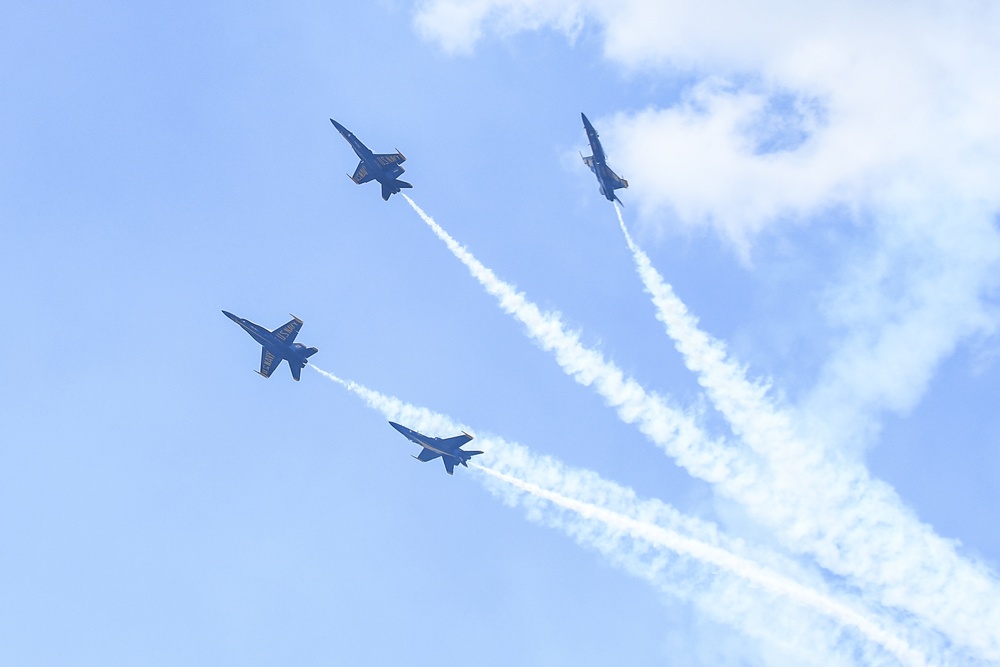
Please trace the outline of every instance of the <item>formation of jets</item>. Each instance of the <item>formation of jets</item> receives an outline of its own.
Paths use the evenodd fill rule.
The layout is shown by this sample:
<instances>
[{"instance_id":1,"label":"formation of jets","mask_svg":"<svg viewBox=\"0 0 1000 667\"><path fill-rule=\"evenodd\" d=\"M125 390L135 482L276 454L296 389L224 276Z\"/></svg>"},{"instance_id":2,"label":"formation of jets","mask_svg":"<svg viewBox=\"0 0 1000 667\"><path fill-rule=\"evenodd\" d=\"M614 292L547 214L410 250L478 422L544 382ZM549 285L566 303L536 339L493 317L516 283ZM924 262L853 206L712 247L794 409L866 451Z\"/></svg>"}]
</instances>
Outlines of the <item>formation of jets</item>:
<instances>
[{"instance_id":1,"label":"formation of jets","mask_svg":"<svg viewBox=\"0 0 1000 667\"><path fill-rule=\"evenodd\" d=\"M236 323L262 346L259 375L269 378L274 370L283 360L287 362L294 380L299 382L302 369L319 349L294 342L304 322L293 315L293 319L279 328L272 330L223 310L223 314ZM381 195L384 200L406 188L412 188L411 184L398 178L405 170L401 165L406 159L402 152L375 154L349 130L331 118L331 122L350 145L360 160L354 174L349 176L358 185L374 180L381 184ZM424 463L440 457L448 474L452 474L457 463L467 467L469 459L484 452L461 448L474 438L466 433L448 438L428 436L391 421L390 425L422 449L415 459ZM606 165L606 157L597 132L586 116L581 113L585 131L593 154L582 159L598 179L601 194L611 201L621 203L614 190L628 187L628 182L617 175Z\"/></svg>"}]
</instances>

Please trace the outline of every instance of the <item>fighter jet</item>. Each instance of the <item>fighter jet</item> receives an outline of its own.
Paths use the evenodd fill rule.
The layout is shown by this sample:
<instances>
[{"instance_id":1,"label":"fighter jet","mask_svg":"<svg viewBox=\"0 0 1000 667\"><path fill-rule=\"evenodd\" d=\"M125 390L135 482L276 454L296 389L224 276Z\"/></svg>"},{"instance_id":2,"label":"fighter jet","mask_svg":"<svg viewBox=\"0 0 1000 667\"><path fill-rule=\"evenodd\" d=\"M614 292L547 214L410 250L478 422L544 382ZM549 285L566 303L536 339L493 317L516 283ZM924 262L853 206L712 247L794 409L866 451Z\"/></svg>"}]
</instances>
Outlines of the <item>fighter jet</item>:
<instances>
[{"instance_id":1,"label":"fighter jet","mask_svg":"<svg viewBox=\"0 0 1000 667\"><path fill-rule=\"evenodd\" d=\"M430 461L440 456L449 475L453 474L456 462L468 468L467 461L473 456L482 454L482 451L466 451L461 449L462 445L470 441L473 437L463 432L462 435L444 439L429 436L419 433L401 425L390 421L390 425L414 443L424 447L419 455L412 457L422 462Z\"/></svg>"},{"instance_id":2,"label":"fighter jet","mask_svg":"<svg viewBox=\"0 0 1000 667\"><path fill-rule=\"evenodd\" d=\"M293 315L293 320L272 332L262 326L223 310L223 314L238 324L262 346L262 354L259 374L267 379L283 359L287 361L294 380L299 381L301 370L307 364L307 358L319 351L316 347L307 347L294 341L304 322Z\"/></svg>"},{"instance_id":3,"label":"fighter jet","mask_svg":"<svg viewBox=\"0 0 1000 667\"><path fill-rule=\"evenodd\" d=\"M594 172L600 185L600 191L609 201L622 203L613 190L624 188L628 188L628 182L614 173L606 164L606 157L597 132L585 115L581 113L584 126L593 154L588 157L581 156L585 164Z\"/></svg>"},{"instance_id":4,"label":"fighter jet","mask_svg":"<svg viewBox=\"0 0 1000 667\"><path fill-rule=\"evenodd\" d=\"M351 132L331 118L330 121L348 142L361 160L354 173L350 178L357 184L362 184L376 179L381 185L383 199L388 200L391 195L400 192L400 188L412 188L411 184L396 178L405 171L400 164L406 160L405 156L397 150L395 154L374 154Z\"/></svg>"}]
</instances>

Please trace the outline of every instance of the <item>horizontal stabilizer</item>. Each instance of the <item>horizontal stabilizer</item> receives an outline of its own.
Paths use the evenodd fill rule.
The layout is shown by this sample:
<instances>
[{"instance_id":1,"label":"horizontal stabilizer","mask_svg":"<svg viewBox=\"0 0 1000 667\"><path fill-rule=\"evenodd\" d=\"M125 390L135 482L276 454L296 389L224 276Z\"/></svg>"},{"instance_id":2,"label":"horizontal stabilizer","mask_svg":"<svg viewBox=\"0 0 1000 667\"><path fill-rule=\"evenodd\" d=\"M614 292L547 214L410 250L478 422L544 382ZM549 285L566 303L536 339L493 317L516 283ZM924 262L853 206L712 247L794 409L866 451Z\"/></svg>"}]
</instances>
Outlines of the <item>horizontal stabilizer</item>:
<instances>
[{"instance_id":1,"label":"horizontal stabilizer","mask_svg":"<svg viewBox=\"0 0 1000 667\"><path fill-rule=\"evenodd\" d=\"M469 460L474 456L479 455L485 453L482 451L468 451L460 450L462 453L461 462L463 466L468 467L467 462Z\"/></svg>"},{"instance_id":2,"label":"horizontal stabilizer","mask_svg":"<svg viewBox=\"0 0 1000 667\"><path fill-rule=\"evenodd\" d=\"M395 180L391 182L382 184L382 198L387 201L391 195L399 192L401 188L412 188L413 186L405 181Z\"/></svg>"}]
</instances>

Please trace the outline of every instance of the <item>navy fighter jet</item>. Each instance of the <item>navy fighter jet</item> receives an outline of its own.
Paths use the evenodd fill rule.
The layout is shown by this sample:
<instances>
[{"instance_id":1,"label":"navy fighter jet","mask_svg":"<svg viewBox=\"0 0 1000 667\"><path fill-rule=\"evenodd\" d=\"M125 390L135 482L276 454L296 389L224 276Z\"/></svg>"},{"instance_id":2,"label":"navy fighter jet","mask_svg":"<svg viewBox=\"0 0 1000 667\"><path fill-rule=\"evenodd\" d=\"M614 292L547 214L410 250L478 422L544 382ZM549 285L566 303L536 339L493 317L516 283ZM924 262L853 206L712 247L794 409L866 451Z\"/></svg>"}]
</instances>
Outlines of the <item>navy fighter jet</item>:
<instances>
[{"instance_id":1,"label":"navy fighter jet","mask_svg":"<svg viewBox=\"0 0 1000 667\"><path fill-rule=\"evenodd\" d=\"M351 132L331 118L330 121L348 142L360 159L360 163L351 178L356 184L362 184L376 179L381 185L383 199L388 200L391 195L400 192L400 188L412 188L411 184L396 178L406 170L399 165L407 159L400 151L393 154L374 154Z\"/></svg>"},{"instance_id":2,"label":"navy fighter jet","mask_svg":"<svg viewBox=\"0 0 1000 667\"><path fill-rule=\"evenodd\" d=\"M293 315L294 319L281 327L272 331L250 321L223 310L223 314L238 324L262 346L262 354L259 374L267 379L283 359L287 360L294 380L299 381L301 369L305 367L308 358L319 351L316 347L308 347L294 341L304 322Z\"/></svg>"},{"instance_id":3,"label":"navy fighter jet","mask_svg":"<svg viewBox=\"0 0 1000 667\"><path fill-rule=\"evenodd\" d=\"M586 116L581 113L584 126L593 154L589 157L582 157L584 162L595 174L600 184L600 191L609 201L622 203L614 193L615 189L628 188L628 182L614 173L606 164L606 157L597 132Z\"/></svg>"},{"instance_id":4,"label":"navy fighter jet","mask_svg":"<svg viewBox=\"0 0 1000 667\"><path fill-rule=\"evenodd\" d=\"M390 421L390 425L414 443L424 447L419 455L412 457L422 462L430 461L440 456L449 475L453 474L456 462L468 468L467 461L473 456L482 454L482 451L464 451L460 447L474 438L465 433L459 436L443 439L424 435L401 425Z\"/></svg>"}]
</instances>

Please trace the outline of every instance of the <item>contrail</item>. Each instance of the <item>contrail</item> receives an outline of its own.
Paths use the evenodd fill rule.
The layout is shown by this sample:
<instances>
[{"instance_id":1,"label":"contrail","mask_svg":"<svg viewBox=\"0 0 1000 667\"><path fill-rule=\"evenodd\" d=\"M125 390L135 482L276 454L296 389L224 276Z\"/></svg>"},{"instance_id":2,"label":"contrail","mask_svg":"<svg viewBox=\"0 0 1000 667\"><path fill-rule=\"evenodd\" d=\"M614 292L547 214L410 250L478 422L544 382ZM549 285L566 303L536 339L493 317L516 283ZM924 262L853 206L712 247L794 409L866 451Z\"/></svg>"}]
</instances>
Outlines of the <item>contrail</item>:
<instances>
[{"instance_id":1,"label":"contrail","mask_svg":"<svg viewBox=\"0 0 1000 667\"><path fill-rule=\"evenodd\" d=\"M890 486L869 479L864 471L859 478L845 477L845 467L831 466L828 477L810 477L806 488L795 471L807 472L819 453L816 449L788 451L788 462L776 462L764 439L756 449L729 446L709 438L690 417L668 406L660 396L648 392L598 353L581 345L577 335L566 331L557 314L545 313L489 270L404 194L406 201L500 305L502 309L524 323L530 336L553 355L564 371L585 386L593 385L626 423L638 422L639 429L693 475L716 485L721 494L740 503L799 552L811 554L833 572L843 573L875 591L887 605L906 609L936 623L962 645L976 647L992 660L1000 655L996 634L999 625L989 625L998 613L989 600L969 596L970 605L967 609L952 596L952 582L964 590L992 591L987 570L959 559L953 547L909 515ZM887 531L886 518L904 517L897 530ZM894 544L914 544L915 558L902 549L888 550ZM773 475L776 463L792 474ZM936 558L924 554L943 556L948 563L941 568ZM887 515L883 509L895 505L899 510ZM899 571L909 573L908 581L899 577ZM817 497L823 505L808 502Z\"/></svg>"},{"instance_id":2,"label":"contrail","mask_svg":"<svg viewBox=\"0 0 1000 667\"><path fill-rule=\"evenodd\" d=\"M500 279L446 232L405 194L401 194L414 210L489 293L497 299L502 309L522 322L530 335L547 351L552 351L559 366L583 386L593 386L618 413L625 423L638 422L639 429L694 475L709 482L718 483L739 478L739 485L753 485L759 477L756 461L739 450L709 438L689 416L667 405L661 397L647 391L634 379L625 377L623 372L597 352L582 345L577 334L566 331L557 314L543 312L513 287Z\"/></svg>"},{"instance_id":3,"label":"contrail","mask_svg":"<svg viewBox=\"0 0 1000 667\"><path fill-rule=\"evenodd\" d=\"M576 513L582 517L600 522L613 529L622 531L634 537L732 573L751 582L767 592L788 598L799 604L813 609L845 626L853 627L870 640L894 654L904 665L928 665L923 655L910 647L904 641L888 632L877 623L843 604L727 551L658 526L645 523L600 507L573 499L545 489L507 474L479 465L474 466L480 470L528 493Z\"/></svg>"},{"instance_id":4,"label":"contrail","mask_svg":"<svg viewBox=\"0 0 1000 667\"><path fill-rule=\"evenodd\" d=\"M579 519L566 522L548 516L548 522L574 537L581 543L601 551L630 571L658 584L663 564L646 565L642 548L627 549L620 540L623 533L631 538L728 573L757 589L815 611L843 627L851 627L907 665L923 667L929 664L927 659L903 640L884 629L880 623L861 614L845 604L801 584L736 553L737 545L719 546L727 540L710 524L682 515L661 501L639 501L633 491L603 479L595 473L571 469L549 457L537 457L522 446L489 437L479 439L489 465L470 465L507 485L572 512ZM312 366L319 373L346 388L389 419L405 421L419 430L445 432L468 429L445 416L404 402ZM754 626L753 619L728 618L729 622L743 626L743 630L781 645L787 639L763 626ZM827 644L830 651L839 651L837 633L833 632ZM769 607L758 595L751 595L755 606ZM683 567L675 567L671 577L684 577ZM584 522L596 522L602 529L597 533ZM739 595L731 586L723 591L726 596ZM709 607L723 603L700 600L701 605ZM777 558L773 555L756 556L763 560Z\"/></svg>"},{"instance_id":5,"label":"contrail","mask_svg":"<svg viewBox=\"0 0 1000 667\"><path fill-rule=\"evenodd\" d=\"M725 345L706 334L628 233L620 208L616 205L618 220L641 279L671 340L714 404L744 443L763 458L774 480L743 501L752 515L775 531L786 546L811 556L826 569L851 579L859 587L876 592L884 604L896 606L924 618L955 641L981 649L990 660L1000 658L1000 587L991 572L960 557L951 541L944 540L907 510L891 486L871 478L862 466L843 460L833 460L821 445L797 437L789 416L779 410L767 396L767 387L748 380L745 370L727 358Z\"/></svg>"}]
</instances>

